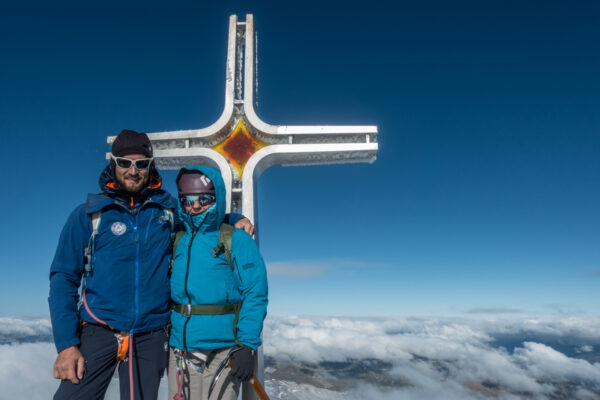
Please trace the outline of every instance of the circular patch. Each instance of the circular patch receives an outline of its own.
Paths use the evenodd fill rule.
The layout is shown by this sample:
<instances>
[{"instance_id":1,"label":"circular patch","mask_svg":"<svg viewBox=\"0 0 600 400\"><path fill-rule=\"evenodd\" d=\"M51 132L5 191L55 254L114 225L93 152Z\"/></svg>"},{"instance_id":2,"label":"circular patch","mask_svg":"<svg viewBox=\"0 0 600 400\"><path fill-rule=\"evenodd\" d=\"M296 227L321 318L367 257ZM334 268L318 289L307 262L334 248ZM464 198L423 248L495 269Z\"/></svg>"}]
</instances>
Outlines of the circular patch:
<instances>
[{"instance_id":1,"label":"circular patch","mask_svg":"<svg viewBox=\"0 0 600 400\"><path fill-rule=\"evenodd\" d=\"M126 228L127 229L125 224L121 222L114 222L111 227L111 230L113 234L118 236L122 235L126 232Z\"/></svg>"}]
</instances>

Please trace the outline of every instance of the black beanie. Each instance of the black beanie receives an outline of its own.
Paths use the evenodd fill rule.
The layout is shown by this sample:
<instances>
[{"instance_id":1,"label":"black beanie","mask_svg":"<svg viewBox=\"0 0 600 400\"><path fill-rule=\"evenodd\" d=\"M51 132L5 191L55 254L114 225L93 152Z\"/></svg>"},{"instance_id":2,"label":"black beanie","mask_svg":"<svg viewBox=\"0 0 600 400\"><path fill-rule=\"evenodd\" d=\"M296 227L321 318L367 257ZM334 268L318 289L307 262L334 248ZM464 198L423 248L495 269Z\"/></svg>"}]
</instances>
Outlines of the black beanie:
<instances>
[{"instance_id":1,"label":"black beanie","mask_svg":"<svg viewBox=\"0 0 600 400\"><path fill-rule=\"evenodd\" d=\"M126 155L137 154L142 154L149 158L153 157L153 152L151 143L148 137L145 133L139 133L135 131L126 129L121 131L112 144L112 154L117 157L122 157Z\"/></svg>"}]
</instances>

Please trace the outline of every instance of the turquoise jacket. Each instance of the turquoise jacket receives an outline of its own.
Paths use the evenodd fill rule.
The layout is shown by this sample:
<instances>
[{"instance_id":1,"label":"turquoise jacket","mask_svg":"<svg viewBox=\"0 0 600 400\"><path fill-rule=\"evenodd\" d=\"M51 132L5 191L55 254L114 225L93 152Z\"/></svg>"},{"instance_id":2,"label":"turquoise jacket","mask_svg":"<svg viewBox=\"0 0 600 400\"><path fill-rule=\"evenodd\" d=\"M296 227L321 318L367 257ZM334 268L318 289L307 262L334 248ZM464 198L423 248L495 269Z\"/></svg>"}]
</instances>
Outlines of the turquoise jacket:
<instances>
[{"instance_id":1,"label":"turquoise jacket","mask_svg":"<svg viewBox=\"0 0 600 400\"><path fill-rule=\"evenodd\" d=\"M179 204L178 213L186 228L186 232L181 238L175 251L171 279L171 299L176 304L209 305L224 305L242 302L237 323L237 341L256 350L261 344L260 336L267 308L268 287L265 264L252 237L240 229L235 229L232 238L232 269L222 252L214 258L213 251L219 242L219 228L224 219L226 207L226 190L220 173L215 169L208 167L191 168L199 170L211 179L215 187L217 200L210 209L199 215L192 217L183 210ZM190 351L201 349L206 350L234 346L236 338L234 332L235 314L213 315L197 315L185 316L173 310L171 317L171 327L170 345L179 349Z\"/></svg>"}]
</instances>

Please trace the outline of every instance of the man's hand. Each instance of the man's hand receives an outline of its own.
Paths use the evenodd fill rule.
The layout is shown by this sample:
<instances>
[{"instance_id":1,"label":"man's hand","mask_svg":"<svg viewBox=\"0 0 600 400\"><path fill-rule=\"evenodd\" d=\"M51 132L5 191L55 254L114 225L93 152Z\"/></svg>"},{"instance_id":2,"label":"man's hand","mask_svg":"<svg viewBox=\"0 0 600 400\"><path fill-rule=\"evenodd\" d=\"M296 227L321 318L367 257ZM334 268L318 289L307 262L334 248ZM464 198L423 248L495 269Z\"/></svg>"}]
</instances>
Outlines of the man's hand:
<instances>
[{"instance_id":1,"label":"man's hand","mask_svg":"<svg viewBox=\"0 0 600 400\"><path fill-rule=\"evenodd\" d=\"M255 232L255 228L248 218L245 217L241 219L235 224L235 228L239 228L244 230L249 234L252 236Z\"/></svg>"},{"instance_id":2,"label":"man's hand","mask_svg":"<svg viewBox=\"0 0 600 400\"><path fill-rule=\"evenodd\" d=\"M56 379L69 380L74 384L78 384L83 377L85 365L85 360L77 346L72 346L62 350L58 355L54 367L54 376Z\"/></svg>"}]
</instances>

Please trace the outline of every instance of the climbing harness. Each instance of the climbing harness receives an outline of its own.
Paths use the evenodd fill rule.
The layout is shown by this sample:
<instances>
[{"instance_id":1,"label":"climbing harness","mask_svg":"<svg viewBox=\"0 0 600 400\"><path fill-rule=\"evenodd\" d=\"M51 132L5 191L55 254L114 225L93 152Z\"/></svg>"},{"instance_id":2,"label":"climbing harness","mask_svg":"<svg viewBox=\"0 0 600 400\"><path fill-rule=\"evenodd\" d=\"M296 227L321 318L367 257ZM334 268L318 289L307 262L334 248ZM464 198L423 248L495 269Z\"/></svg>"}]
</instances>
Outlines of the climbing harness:
<instances>
[{"instance_id":1,"label":"climbing harness","mask_svg":"<svg viewBox=\"0 0 600 400\"><path fill-rule=\"evenodd\" d=\"M196 352L190 353L198 358L202 361L198 363L187 357L187 353L176 348L172 347L174 353L176 370L177 394L172 398L175 400L186 400L183 391L184 380L186 368L189 372L190 369L197 373L202 374L206 368L207 359L202 357L203 355Z\"/></svg>"}]
</instances>

